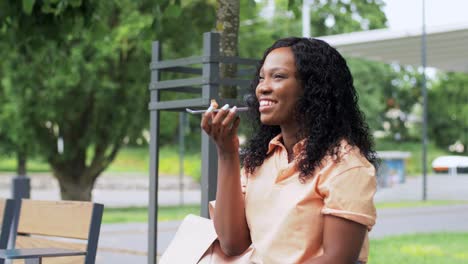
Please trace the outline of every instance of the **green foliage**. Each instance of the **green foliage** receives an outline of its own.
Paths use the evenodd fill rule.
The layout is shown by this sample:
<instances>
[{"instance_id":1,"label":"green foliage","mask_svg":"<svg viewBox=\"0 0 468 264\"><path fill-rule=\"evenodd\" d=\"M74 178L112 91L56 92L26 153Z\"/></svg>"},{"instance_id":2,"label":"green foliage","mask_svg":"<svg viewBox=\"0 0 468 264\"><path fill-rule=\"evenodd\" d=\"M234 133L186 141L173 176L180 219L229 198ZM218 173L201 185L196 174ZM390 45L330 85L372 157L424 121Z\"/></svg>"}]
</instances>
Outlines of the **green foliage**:
<instances>
[{"instance_id":1,"label":"green foliage","mask_svg":"<svg viewBox=\"0 0 468 264\"><path fill-rule=\"evenodd\" d=\"M35 1L36 0L22 0L23 10L26 14L30 15L32 12Z\"/></svg>"},{"instance_id":2,"label":"green foliage","mask_svg":"<svg viewBox=\"0 0 468 264\"><path fill-rule=\"evenodd\" d=\"M144 222L148 222L148 211L146 207L113 208L107 208L107 206L104 210L103 219L102 221L104 224L117 223ZM190 214L199 215L200 213L200 205L185 205L183 206L162 206L158 208L158 221L167 221L182 220L186 215Z\"/></svg>"},{"instance_id":3,"label":"green foliage","mask_svg":"<svg viewBox=\"0 0 468 264\"><path fill-rule=\"evenodd\" d=\"M439 77L439 81L429 90L428 107L428 120L430 136L441 148L446 148L457 141L464 145L464 154L468 153L468 74L460 73L448 73Z\"/></svg>"},{"instance_id":4,"label":"green foliage","mask_svg":"<svg viewBox=\"0 0 468 264\"><path fill-rule=\"evenodd\" d=\"M385 15L382 10L384 3L382 0L370 0L366 1L358 0L347 0L329 1L313 0L311 6L311 12L312 36L320 36L344 33L362 30L375 29L384 27L387 21ZM288 0L287 3L288 9L292 10L297 18L300 16L300 9L304 0Z\"/></svg>"},{"instance_id":5,"label":"green foliage","mask_svg":"<svg viewBox=\"0 0 468 264\"><path fill-rule=\"evenodd\" d=\"M10 42L9 57L4 66L2 83L8 98L13 98L20 110L20 116L30 118L22 124L33 131L36 136L23 137L28 140L35 138L42 146L42 151L54 165L74 158L81 149L93 144L103 152L118 146L124 136L139 133L146 108L132 103L142 101L146 98L146 91L140 87L147 83L147 75L139 69L149 55L149 41L145 43L140 40L142 33L151 29L152 20L151 15L139 12L134 1L119 1L117 5L109 1L93 3L94 14L90 21L91 28L81 13L72 18L64 17L68 10L65 2L71 6L75 5L74 1L61 1L54 5L54 16L47 11L29 16L13 13L5 35L11 39L18 39L22 42ZM58 156L54 144L58 137L63 137L65 144L65 152ZM26 33L22 26L34 23L38 21L46 21L32 28ZM42 2L41 10L52 8L52 2ZM59 28L61 23L68 24L68 28ZM53 26L58 26L53 33L49 31Z\"/></svg>"},{"instance_id":6,"label":"green foliage","mask_svg":"<svg viewBox=\"0 0 468 264\"><path fill-rule=\"evenodd\" d=\"M263 51L277 39L289 36L301 36L301 14L299 11L302 5L302 0L275 0L276 8L272 17L262 17L259 13L265 8L266 2L255 4L248 0L241 0L241 16L240 39L239 38L241 56L256 58L260 57ZM312 36L320 36L357 31L368 29L385 28L386 18L382 10L383 2L379 0L362 1L358 0L344 1L323 1L315 0L311 6L311 14Z\"/></svg>"},{"instance_id":7,"label":"green foliage","mask_svg":"<svg viewBox=\"0 0 468 264\"><path fill-rule=\"evenodd\" d=\"M195 0L197 1L183 1L179 7L175 7L174 4L164 3L160 4L155 13L155 28L157 37L153 40L159 40L163 45L162 53L165 59L171 59L183 57L193 56L197 54L201 54L202 42L202 36L204 32L209 32L214 28L215 20L215 3L211 1ZM170 2L166 0L161 2Z\"/></svg>"},{"instance_id":8,"label":"green foliage","mask_svg":"<svg viewBox=\"0 0 468 264\"><path fill-rule=\"evenodd\" d=\"M435 233L431 234L418 234L397 236L374 240L370 240L370 254L368 264L392 264L396 263L401 264L436 264L443 263L458 264L467 263L468 257L466 250L468 246L468 234L464 233Z\"/></svg>"},{"instance_id":9,"label":"green foliage","mask_svg":"<svg viewBox=\"0 0 468 264\"><path fill-rule=\"evenodd\" d=\"M142 136L143 129L147 127L149 115L147 108L149 75L147 66L150 61L151 42L156 39L162 40L166 56L171 57L187 56L200 49L202 33L211 29L214 19L214 3L203 1L160 1L156 3L146 0L101 1L93 0L58 0L0 2L0 52L4 61L0 68L1 120L7 123L0 132L1 148L31 153L31 146L39 146L39 152L50 164L59 181L81 183L89 186L101 172L106 169L126 140L131 142ZM177 126L172 113L162 115L163 137L169 145L174 142L174 130ZM56 142L63 138L64 152L59 154ZM198 14L200 10L207 11L203 17ZM185 30L180 30L180 24L185 25Z\"/></svg>"},{"instance_id":10,"label":"green foliage","mask_svg":"<svg viewBox=\"0 0 468 264\"><path fill-rule=\"evenodd\" d=\"M391 81L392 85L390 86L383 87L383 91L385 99L385 112L387 113L383 118L383 122L387 122L389 126L386 129L388 134L400 140L412 140L419 139L421 134L419 129L413 130L413 134L411 128L415 128L415 121L409 121L411 115L415 116L419 114L415 112L415 107L422 105L421 86L422 88L422 76L415 67L409 66L404 67L398 65L394 65L393 70L394 75ZM426 82L430 84L430 79ZM420 126L418 122L418 127Z\"/></svg>"},{"instance_id":11,"label":"green foliage","mask_svg":"<svg viewBox=\"0 0 468 264\"><path fill-rule=\"evenodd\" d=\"M167 7L165 11L166 13L167 18L171 18L174 19L178 18L181 14L182 12L182 8L181 10L180 6L175 5L171 5Z\"/></svg>"},{"instance_id":12,"label":"green foliage","mask_svg":"<svg viewBox=\"0 0 468 264\"><path fill-rule=\"evenodd\" d=\"M372 130L377 130L381 129L383 120L383 113L386 109L384 102L385 99L384 94L384 90L391 89L392 87L392 81L395 75L390 66L382 63L361 60L359 59L347 58L348 65L354 78L354 84L359 96L359 103L361 110L365 113L367 122Z\"/></svg>"},{"instance_id":13,"label":"green foliage","mask_svg":"<svg viewBox=\"0 0 468 264\"><path fill-rule=\"evenodd\" d=\"M2 20L2 56L5 60L1 68L1 87L7 102L3 107L4 120L10 121L5 132L18 149L26 143L39 146L39 152L49 163L62 188L62 195L67 195L63 188L66 184L80 184L76 188L88 190L100 173L110 164L122 144L124 138L139 134L146 122L147 112L145 102L149 101L146 88L148 81L148 73L140 68L149 62L151 37L141 38L151 34L153 19L152 13L141 9L142 1L51 1L34 2L31 14L24 13L20 3L11 2L3 6L8 12ZM63 152L58 151L56 142L63 138L64 146ZM89 199L90 192L79 197L62 197L72 199ZM89 147L93 148L90 159L87 151Z\"/></svg>"}]
</instances>

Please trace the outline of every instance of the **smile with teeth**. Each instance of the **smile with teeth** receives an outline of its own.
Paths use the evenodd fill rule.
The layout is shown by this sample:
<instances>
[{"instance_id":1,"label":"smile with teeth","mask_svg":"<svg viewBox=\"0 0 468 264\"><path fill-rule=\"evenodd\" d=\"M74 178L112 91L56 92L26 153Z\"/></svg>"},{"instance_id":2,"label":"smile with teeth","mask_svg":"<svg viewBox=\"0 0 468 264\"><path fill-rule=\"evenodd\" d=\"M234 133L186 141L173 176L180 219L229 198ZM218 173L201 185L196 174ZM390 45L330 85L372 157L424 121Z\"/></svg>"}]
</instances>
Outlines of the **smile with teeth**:
<instances>
[{"instance_id":1,"label":"smile with teeth","mask_svg":"<svg viewBox=\"0 0 468 264\"><path fill-rule=\"evenodd\" d=\"M261 100L259 103L260 106L270 106L274 104L275 104L277 103L272 101L266 100Z\"/></svg>"}]
</instances>

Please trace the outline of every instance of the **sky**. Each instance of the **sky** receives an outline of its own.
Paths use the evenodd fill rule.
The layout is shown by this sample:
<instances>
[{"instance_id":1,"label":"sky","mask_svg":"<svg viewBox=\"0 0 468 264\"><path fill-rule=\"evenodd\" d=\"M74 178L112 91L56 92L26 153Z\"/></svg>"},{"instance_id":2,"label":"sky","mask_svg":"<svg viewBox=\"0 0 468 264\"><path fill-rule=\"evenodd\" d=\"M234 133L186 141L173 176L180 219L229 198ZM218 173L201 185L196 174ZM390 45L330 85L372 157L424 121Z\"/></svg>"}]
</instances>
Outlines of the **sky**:
<instances>
[{"instance_id":1,"label":"sky","mask_svg":"<svg viewBox=\"0 0 468 264\"><path fill-rule=\"evenodd\" d=\"M463 23L468 23L468 0L425 0L426 20L426 27L437 26L442 26ZM389 28L394 29L406 29L421 28L422 22L422 4L423 0L384 0L386 7L384 8L388 21Z\"/></svg>"}]
</instances>

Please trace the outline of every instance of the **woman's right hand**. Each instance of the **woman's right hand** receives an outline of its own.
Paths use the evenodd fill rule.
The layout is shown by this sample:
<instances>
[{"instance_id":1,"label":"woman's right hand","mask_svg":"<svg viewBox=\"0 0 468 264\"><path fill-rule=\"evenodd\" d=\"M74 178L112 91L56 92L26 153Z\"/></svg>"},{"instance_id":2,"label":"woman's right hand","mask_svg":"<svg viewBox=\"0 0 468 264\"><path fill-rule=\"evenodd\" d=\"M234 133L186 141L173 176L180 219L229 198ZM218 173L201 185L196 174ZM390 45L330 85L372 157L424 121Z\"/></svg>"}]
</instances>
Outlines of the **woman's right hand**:
<instances>
[{"instance_id":1,"label":"woman's right hand","mask_svg":"<svg viewBox=\"0 0 468 264\"><path fill-rule=\"evenodd\" d=\"M236 114L236 109L235 105L231 110L226 110L230 107L226 103L218 112L214 112L213 106L210 106L203 116L201 122L201 127L215 142L217 146L219 154L238 154L239 146L239 139L237 135L237 130L240 122L240 118Z\"/></svg>"},{"instance_id":2,"label":"woman's right hand","mask_svg":"<svg viewBox=\"0 0 468 264\"><path fill-rule=\"evenodd\" d=\"M239 140L237 135L237 131L240 121L239 117L236 114L236 107L228 111L229 105L225 105L219 112L214 112L211 106L203 116L201 122L201 127L214 141L217 147L218 153L216 205L214 212L213 222L221 247L225 253L232 254L239 254L249 247L251 243L250 235L245 214L245 204L244 197L241 186L239 149Z\"/></svg>"}]
</instances>

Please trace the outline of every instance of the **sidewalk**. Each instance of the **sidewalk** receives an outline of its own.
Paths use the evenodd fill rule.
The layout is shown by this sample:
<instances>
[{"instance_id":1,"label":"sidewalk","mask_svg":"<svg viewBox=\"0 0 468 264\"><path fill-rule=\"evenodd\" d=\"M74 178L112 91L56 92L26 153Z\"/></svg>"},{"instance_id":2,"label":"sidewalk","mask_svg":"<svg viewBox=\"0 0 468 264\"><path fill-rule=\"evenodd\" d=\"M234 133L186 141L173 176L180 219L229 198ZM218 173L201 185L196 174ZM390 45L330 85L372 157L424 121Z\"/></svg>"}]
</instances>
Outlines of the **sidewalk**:
<instances>
[{"instance_id":1,"label":"sidewalk","mask_svg":"<svg viewBox=\"0 0 468 264\"><path fill-rule=\"evenodd\" d=\"M107 207L147 206L149 197L148 189L149 185L149 177L141 173L104 173L97 181L93 190L93 202L103 203ZM183 188L180 193L180 181L178 176L161 176L159 179L159 191L158 195L159 201L159 205L178 205L183 200L184 204L199 204L201 199L200 186L189 177L182 178ZM31 182L31 198L39 200L60 200L60 194L57 181L48 173L33 173L29 175ZM12 173L0 173L0 198L11 198L11 183L14 176Z\"/></svg>"},{"instance_id":2,"label":"sidewalk","mask_svg":"<svg viewBox=\"0 0 468 264\"><path fill-rule=\"evenodd\" d=\"M106 207L148 206L148 194L149 179L146 175L139 173L123 173L115 174L104 173L97 181L93 193L93 201L105 204ZM182 199L184 204L199 204L201 199L200 186L189 177L183 177L183 192L180 191L179 177L175 176L161 176L159 179L159 187L158 198L160 206L169 205L179 205ZM429 175L427 181L427 200L468 200L468 174L463 174L458 176L436 175ZM389 188L382 188L378 190L375 196L375 202L383 202L402 201L409 200L413 201L422 199L422 177L409 177L404 184L399 184ZM55 200L59 200L60 196L57 181L49 175L45 173L39 173L30 175L31 183L31 199ZM11 195L11 184L12 174L0 173L0 198L9 198Z\"/></svg>"}]
</instances>

